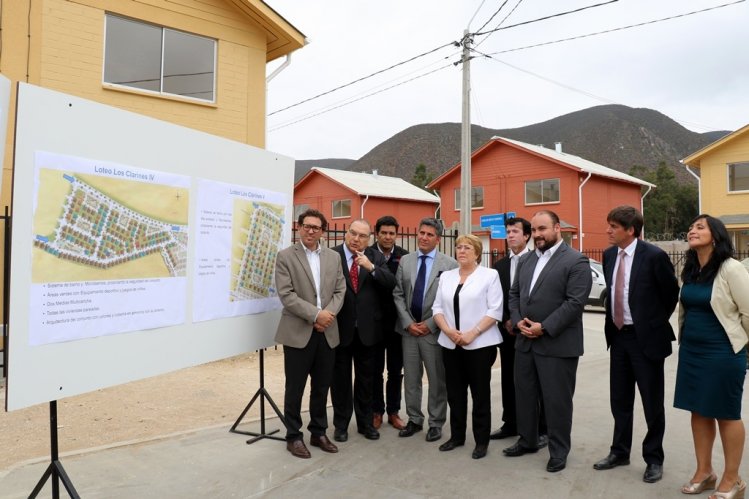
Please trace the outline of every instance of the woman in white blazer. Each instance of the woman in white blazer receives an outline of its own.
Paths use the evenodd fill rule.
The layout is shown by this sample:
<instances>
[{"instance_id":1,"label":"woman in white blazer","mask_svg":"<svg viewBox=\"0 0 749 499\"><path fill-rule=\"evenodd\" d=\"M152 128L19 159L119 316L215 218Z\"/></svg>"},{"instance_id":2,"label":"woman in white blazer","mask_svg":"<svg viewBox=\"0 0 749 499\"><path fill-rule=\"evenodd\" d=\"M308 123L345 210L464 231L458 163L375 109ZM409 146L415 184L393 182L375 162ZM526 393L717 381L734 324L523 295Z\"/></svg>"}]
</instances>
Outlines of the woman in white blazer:
<instances>
[{"instance_id":1,"label":"woman in white blazer","mask_svg":"<svg viewBox=\"0 0 749 499\"><path fill-rule=\"evenodd\" d=\"M450 439L439 447L440 451L449 451L465 444L467 417L467 394L470 386L473 405L472 422L475 445L472 456L475 460L486 456L489 441L491 420L491 368L497 356L497 345L503 341L497 325L503 314L503 295L498 274L494 269L479 266L483 248L480 238L472 235L461 235L456 240L455 252L459 267L442 273L433 307L434 321L441 330L438 340L443 349L451 432Z\"/></svg>"}]
</instances>

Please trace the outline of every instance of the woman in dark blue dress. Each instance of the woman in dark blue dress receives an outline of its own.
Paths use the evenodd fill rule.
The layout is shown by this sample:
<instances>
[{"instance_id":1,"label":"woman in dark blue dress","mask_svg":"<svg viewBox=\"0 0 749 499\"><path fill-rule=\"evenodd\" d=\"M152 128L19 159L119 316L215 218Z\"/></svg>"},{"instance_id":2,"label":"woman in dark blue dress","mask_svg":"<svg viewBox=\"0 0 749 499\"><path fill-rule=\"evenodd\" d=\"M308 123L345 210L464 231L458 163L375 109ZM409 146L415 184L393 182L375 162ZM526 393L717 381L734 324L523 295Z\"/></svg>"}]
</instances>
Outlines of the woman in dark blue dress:
<instances>
[{"instance_id":1,"label":"woman in dark blue dress","mask_svg":"<svg viewBox=\"0 0 749 499\"><path fill-rule=\"evenodd\" d=\"M687 238L689 245L682 277L683 285L680 298L679 329L680 344L674 406L691 412L691 423L697 466L692 479L680 489L686 494L696 494L718 487L711 498L736 499L744 497L746 484L738 474L744 446L745 431L741 415L741 405L746 364L746 346L749 329L749 274L740 263L732 258L733 250L729 234L721 221L708 215L699 215L690 226ZM719 482L712 466L712 452L717 427L723 445L725 469Z\"/></svg>"}]
</instances>

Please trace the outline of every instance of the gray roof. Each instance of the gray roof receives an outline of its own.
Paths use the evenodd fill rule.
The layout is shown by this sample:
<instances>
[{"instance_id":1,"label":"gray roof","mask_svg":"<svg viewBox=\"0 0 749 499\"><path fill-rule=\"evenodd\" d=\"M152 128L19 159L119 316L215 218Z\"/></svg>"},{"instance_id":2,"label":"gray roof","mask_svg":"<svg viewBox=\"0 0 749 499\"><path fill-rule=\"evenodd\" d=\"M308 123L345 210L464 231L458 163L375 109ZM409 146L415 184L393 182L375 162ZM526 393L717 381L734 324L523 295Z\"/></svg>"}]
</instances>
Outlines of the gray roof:
<instances>
[{"instance_id":1,"label":"gray roof","mask_svg":"<svg viewBox=\"0 0 749 499\"><path fill-rule=\"evenodd\" d=\"M614 179L626 181L644 186L657 187L653 184L616 170L593 162L574 155L546 148L542 146L534 145L503 137L496 136L492 139L500 139L514 144L525 149L532 151L549 158L569 165L577 168L585 172Z\"/></svg>"},{"instance_id":2,"label":"gray roof","mask_svg":"<svg viewBox=\"0 0 749 499\"><path fill-rule=\"evenodd\" d=\"M439 197L415 186L400 178L385 176L377 174L356 172L316 167L312 167L311 171L316 171L326 176L352 190L358 195L418 201L440 204Z\"/></svg>"},{"instance_id":3,"label":"gray roof","mask_svg":"<svg viewBox=\"0 0 749 499\"><path fill-rule=\"evenodd\" d=\"M727 225L736 224L749 224L749 214L735 214L731 215L722 215L718 217L723 223Z\"/></svg>"}]
</instances>

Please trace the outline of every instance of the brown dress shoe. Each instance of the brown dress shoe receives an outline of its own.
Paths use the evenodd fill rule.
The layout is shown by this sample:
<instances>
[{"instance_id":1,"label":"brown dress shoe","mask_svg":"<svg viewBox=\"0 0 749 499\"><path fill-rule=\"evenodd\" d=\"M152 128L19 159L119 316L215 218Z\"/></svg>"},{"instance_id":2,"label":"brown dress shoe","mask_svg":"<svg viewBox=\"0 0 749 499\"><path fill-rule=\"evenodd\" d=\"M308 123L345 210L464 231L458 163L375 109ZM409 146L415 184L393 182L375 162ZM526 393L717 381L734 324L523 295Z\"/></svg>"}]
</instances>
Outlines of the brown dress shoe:
<instances>
[{"instance_id":1,"label":"brown dress shoe","mask_svg":"<svg viewBox=\"0 0 749 499\"><path fill-rule=\"evenodd\" d=\"M400 430L405 429L406 425L402 419L400 418L398 413L388 414L388 423L396 429Z\"/></svg>"},{"instance_id":2,"label":"brown dress shoe","mask_svg":"<svg viewBox=\"0 0 749 499\"><path fill-rule=\"evenodd\" d=\"M373 425L375 429L379 429L381 427L383 419L383 415L380 413L374 413L373 416Z\"/></svg>"},{"instance_id":3,"label":"brown dress shoe","mask_svg":"<svg viewBox=\"0 0 749 499\"><path fill-rule=\"evenodd\" d=\"M313 446L318 447L325 452L333 453L337 453L338 449L336 445L331 442L326 435L316 436L312 435L310 439L310 444Z\"/></svg>"},{"instance_id":4,"label":"brown dress shoe","mask_svg":"<svg viewBox=\"0 0 749 499\"><path fill-rule=\"evenodd\" d=\"M298 439L299 440L287 441L287 450L294 456L300 458L306 459L312 457L309 451L302 440Z\"/></svg>"}]
</instances>

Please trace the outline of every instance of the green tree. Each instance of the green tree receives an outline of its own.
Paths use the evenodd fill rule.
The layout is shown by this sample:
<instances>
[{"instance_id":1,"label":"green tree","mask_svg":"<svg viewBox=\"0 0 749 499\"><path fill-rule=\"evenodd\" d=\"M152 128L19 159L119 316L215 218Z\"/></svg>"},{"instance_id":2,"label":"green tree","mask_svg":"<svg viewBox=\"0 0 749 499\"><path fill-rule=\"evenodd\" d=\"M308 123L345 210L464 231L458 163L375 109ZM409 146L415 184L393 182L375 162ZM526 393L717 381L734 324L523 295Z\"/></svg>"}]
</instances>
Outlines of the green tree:
<instances>
[{"instance_id":1,"label":"green tree","mask_svg":"<svg viewBox=\"0 0 749 499\"><path fill-rule=\"evenodd\" d=\"M628 174L657 185L644 199L644 210L646 234L662 234L669 233L675 236L682 232L686 232L690 221L697 215L698 205L698 194L696 186L689 184L683 184L678 182L672 169L667 166L665 162L661 161L656 169L652 170L638 165L633 166Z\"/></svg>"},{"instance_id":2,"label":"green tree","mask_svg":"<svg viewBox=\"0 0 749 499\"><path fill-rule=\"evenodd\" d=\"M416 186L423 189L427 184L433 180L433 175L428 174L426 166L421 162L416 168L414 174L412 178L411 183Z\"/></svg>"}]
</instances>

